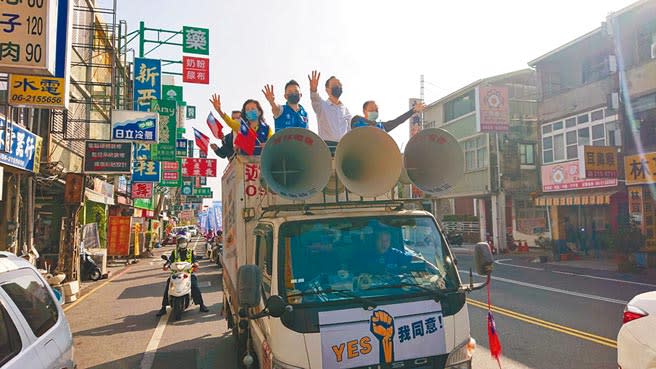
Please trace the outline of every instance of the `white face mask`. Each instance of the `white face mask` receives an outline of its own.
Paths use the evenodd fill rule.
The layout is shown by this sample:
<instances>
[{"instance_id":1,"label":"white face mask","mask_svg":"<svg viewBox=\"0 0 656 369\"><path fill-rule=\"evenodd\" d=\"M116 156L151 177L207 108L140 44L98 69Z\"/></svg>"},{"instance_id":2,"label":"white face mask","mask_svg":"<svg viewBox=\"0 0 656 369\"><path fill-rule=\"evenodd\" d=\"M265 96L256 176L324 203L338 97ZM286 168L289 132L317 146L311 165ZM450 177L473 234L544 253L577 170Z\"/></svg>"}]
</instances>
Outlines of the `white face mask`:
<instances>
[{"instance_id":1,"label":"white face mask","mask_svg":"<svg viewBox=\"0 0 656 369\"><path fill-rule=\"evenodd\" d=\"M367 119L370 121L376 121L378 117L378 112L374 111L371 111L367 113Z\"/></svg>"}]
</instances>

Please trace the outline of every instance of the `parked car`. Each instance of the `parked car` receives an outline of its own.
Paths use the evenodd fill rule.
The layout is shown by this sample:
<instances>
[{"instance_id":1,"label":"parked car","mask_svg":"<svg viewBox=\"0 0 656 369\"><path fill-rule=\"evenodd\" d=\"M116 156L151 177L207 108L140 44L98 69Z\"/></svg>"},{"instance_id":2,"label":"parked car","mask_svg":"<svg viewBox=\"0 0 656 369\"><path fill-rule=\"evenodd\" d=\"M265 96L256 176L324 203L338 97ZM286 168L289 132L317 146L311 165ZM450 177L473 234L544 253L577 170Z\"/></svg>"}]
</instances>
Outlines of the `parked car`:
<instances>
[{"instance_id":1,"label":"parked car","mask_svg":"<svg viewBox=\"0 0 656 369\"><path fill-rule=\"evenodd\" d=\"M618 365L620 369L649 369L656 368L656 340L654 340L654 333L656 330L656 291L639 294L631 299L624 309L623 318L623 324L619 331L617 340L618 358Z\"/></svg>"},{"instance_id":2,"label":"parked car","mask_svg":"<svg viewBox=\"0 0 656 369\"><path fill-rule=\"evenodd\" d=\"M198 228L197 230L196 226L190 225L186 227L189 234L193 237L197 237L198 235Z\"/></svg>"},{"instance_id":3,"label":"parked car","mask_svg":"<svg viewBox=\"0 0 656 369\"><path fill-rule=\"evenodd\" d=\"M176 236L179 234L183 233L187 233L188 235L188 230L186 226L178 226L172 228L171 231L165 239L162 245L175 244L176 242Z\"/></svg>"},{"instance_id":4,"label":"parked car","mask_svg":"<svg viewBox=\"0 0 656 369\"><path fill-rule=\"evenodd\" d=\"M61 306L58 302L54 292L45 280L30 263L8 252L0 252L0 368L5 369L49 369L74 368L73 341L70 328Z\"/></svg>"}]
</instances>

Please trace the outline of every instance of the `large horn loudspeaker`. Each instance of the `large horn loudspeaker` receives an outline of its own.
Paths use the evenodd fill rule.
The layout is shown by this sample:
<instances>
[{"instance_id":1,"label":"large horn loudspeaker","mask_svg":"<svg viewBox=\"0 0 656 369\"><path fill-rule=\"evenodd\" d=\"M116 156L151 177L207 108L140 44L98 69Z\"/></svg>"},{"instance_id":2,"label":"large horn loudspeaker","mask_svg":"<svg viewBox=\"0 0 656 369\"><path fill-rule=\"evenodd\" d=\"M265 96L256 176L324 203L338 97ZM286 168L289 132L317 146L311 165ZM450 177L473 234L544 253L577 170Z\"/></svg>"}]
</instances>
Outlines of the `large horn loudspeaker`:
<instances>
[{"instance_id":1,"label":"large horn loudspeaker","mask_svg":"<svg viewBox=\"0 0 656 369\"><path fill-rule=\"evenodd\" d=\"M444 130L435 128L420 131L408 141L404 154L404 166L411 181L421 190L430 194L440 194L448 191L454 187L464 174L464 156L461 146L451 134Z\"/></svg>"},{"instance_id":2,"label":"large horn loudspeaker","mask_svg":"<svg viewBox=\"0 0 656 369\"><path fill-rule=\"evenodd\" d=\"M267 140L261 156L261 174L267 186L274 192L285 198L294 199L305 199L322 190L326 185L330 176L332 161L331 154L325 142L318 136L310 130L299 128L288 128L278 132Z\"/></svg>"},{"instance_id":3,"label":"large horn loudspeaker","mask_svg":"<svg viewBox=\"0 0 656 369\"><path fill-rule=\"evenodd\" d=\"M361 127L353 130L342 137L336 149L334 161L335 169L340 180L349 191L364 197L375 197L392 190L399 178L402 167L401 154L394 140L385 132L379 128L369 127Z\"/></svg>"}]
</instances>

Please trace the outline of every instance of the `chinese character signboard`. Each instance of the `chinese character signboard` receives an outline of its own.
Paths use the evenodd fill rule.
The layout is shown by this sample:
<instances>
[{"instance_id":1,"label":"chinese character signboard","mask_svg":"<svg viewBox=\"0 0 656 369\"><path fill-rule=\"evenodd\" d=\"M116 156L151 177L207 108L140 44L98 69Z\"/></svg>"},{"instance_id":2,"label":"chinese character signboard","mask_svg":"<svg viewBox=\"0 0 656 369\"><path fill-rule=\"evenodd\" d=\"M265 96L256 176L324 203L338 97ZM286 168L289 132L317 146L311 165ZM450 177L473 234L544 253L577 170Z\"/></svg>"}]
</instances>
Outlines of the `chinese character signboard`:
<instances>
[{"instance_id":1,"label":"chinese character signboard","mask_svg":"<svg viewBox=\"0 0 656 369\"><path fill-rule=\"evenodd\" d=\"M187 106L186 109L186 119L195 119L196 117L196 107L194 106Z\"/></svg>"},{"instance_id":2,"label":"chinese character signboard","mask_svg":"<svg viewBox=\"0 0 656 369\"><path fill-rule=\"evenodd\" d=\"M183 53L192 53L196 54L209 55L209 29L184 26L183 29Z\"/></svg>"},{"instance_id":3,"label":"chinese character signboard","mask_svg":"<svg viewBox=\"0 0 656 369\"><path fill-rule=\"evenodd\" d=\"M441 303L430 300L426 301L417 301L400 304L378 306L375 310L367 310L356 308L318 312L322 363L320 368L329 369L384 367L394 368L393 363L409 362L418 357L431 357L447 354L446 328ZM360 349L357 355L350 354L356 350ZM350 353L348 347L353 347ZM383 330L388 333L380 334Z\"/></svg>"},{"instance_id":4,"label":"chinese character signboard","mask_svg":"<svg viewBox=\"0 0 656 369\"><path fill-rule=\"evenodd\" d=\"M184 139L176 139L176 156L182 158L183 158L187 157L188 153L188 140Z\"/></svg>"},{"instance_id":5,"label":"chinese character signboard","mask_svg":"<svg viewBox=\"0 0 656 369\"><path fill-rule=\"evenodd\" d=\"M160 166L158 161L152 160L152 154L148 146L143 144L134 144L135 148L134 153L134 160L132 168L132 182L159 182L159 174Z\"/></svg>"},{"instance_id":6,"label":"chinese character signboard","mask_svg":"<svg viewBox=\"0 0 656 369\"><path fill-rule=\"evenodd\" d=\"M114 110L112 112L111 133L112 141L119 142L157 142L159 131L158 123L159 117L157 113Z\"/></svg>"},{"instance_id":7,"label":"chinese character signboard","mask_svg":"<svg viewBox=\"0 0 656 369\"><path fill-rule=\"evenodd\" d=\"M579 162L575 160L573 161L565 162L547 165L543 165L541 169L543 189L543 192L551 192L578 189L613 187L618 185L617 178L596 178L588 179L582 178L579 174Z\"/></svg>"},{"instance_id":8,"label":"chinese character signboard","mask_svg":"<svg viewBox=\"0 0 656 369\"><path fill-rule=\"evenodd\" d=\"M509 129L509 112L508 91L507 87L479 86L477 89L476 101L477 109L477 131L482 132L507 132Z\"/></svg>"},{"instance_id":9,"label":"chinese character signboard","mask_svg":"<svg viewBox=\"0 0 656 369\"><path fill-rule=\"evenodd\" d=\"M176 160L176 150L174 145L168 144L157 144L157 145L151 145L152 160L161 161L172 161Z\"/></svg>"},{"instance_id":10,"label":"chinese character signboard","mask_svg":"<svg viewBox=\"0 0 656 369\"><path fill-rule=\"evenodd\" d=\"M589 146L579 146L579 155L580 173L584 175L585 178L616 178L618 169L617 162L617 148L606 146Z\"/></svg>"},{"instance_id":11,"label":"chinese character signboard","mask_svg":"<svg viewBox=\"0 0 656 369\"><path fill-rule=\"evenodd\" d=\"M643 155L635 155L625 156L624 161L625 159L624 165L625 171L626 185L645 184L649 184L656 183L656 152L650 152Z\"/></svg>"},{"instance_id":12,"label":"chinese character signboard","mask_svg":"<svg viewBox=\"0 0 656 369\"><path fill-rule=\"evenodd\" d=\"M193 57L183 56L183 82L188 83L209 84L209 68L210 60L206 58Z\"/></svg>"},{"instance_id":13,"label":"chinese character signboard","mask_svg":"<svg viewBox=\"0 0 656 369\"><path fill-rule=\"evenodd\" d=\"M96 174L127 174L131 173L132 144L128 143L115 143L107 141L85 141L85 149L84 172Z\"/></svg>"},{"instance_id":14,"label":"chinese character signboard","mask_svg":"<svg viewBox=\"0 0 656 369\"><path fill-rule=\"evenodd\" d=\"M161 61L152 59L140 58L135 58L134 63L134 91L133 96L134 106L134 110L139 111L149 111L151 106L151 99L161 99Z\"/></svg>"},{"instance_id":15,"label":"chinese character signboard","mask_svg":"<svg viewBox=\"0 0 656 369\"><path fill-rule=\"evenodd\" d=\"M182 186L181 193L186 196L188 196L192 195L193 189L191 185L186 183L185 182Z\"/></svg>"},{"instance_id":16,"label":"chinese character signboard","mask_svg":"<svg viewBox=\"0 0 656 369\"><path fill-rule=\"evenodd\" d=\"M9 104L15 106L23 106L51 108L65 108L68 97L65 91L65 82L64 78L47 77L35 76L12 74L10 78Z\"/></svg>"},{"instance_id":17,"label":"chinese character signboard","mask_svg":"<svg viewBox=\"0 0 656 369\"><path fill-rule=\"evenodd\" d=\"M161 164L161 169L162 173L161 178L160 185L166 187L180 187L182 179L181 172L181 167L178 161L162 161Z\"/></svg>"},{"instance_id":18,"label":"chinese character signboard","mask_svg":"<svg viewBox=\"0 0 656 369\"><path fill-rule=\"evenodd\" d=\"M267 194L266 189L262 186L260 178L260 167L258 163L247 163L245 167L244 174L244 179L245 187L244 191L247 197L262 196Z\"/></svg>"},{"instance_id":19,"label":"chinese character signboard","mask_svg":"<svg viewBox=\"0 0 656 369\"><path fill-rule=\"evenodd\" d=\"M132 199L148 199L152 197L153 193L153 182L132 182Z\"/></svg>"},{"instance_id":20,"label":"chinese character signboard","mask_svg":"<svg viewBox=\"0 0 656 369\"><path fill-rule=\"evenodd\" d=\"M162 95L161 100L169 100L176 101L180 105L183 101L183 86L167 85L162 85Z\"/></svg>"},{"instance_id":21,"label":"chinese character signboard","mask_svg":"<svg viewBox=\"0 0 656 369\"><path fill-rule=\"evenodd\" d=\"M53 0L6 0L2 2L0 17L0 72L13 73L31 73L43 75L55 75L57 31L57 2Z\"/></svg>"},{"instance_id":22,"label":"chinese character signboard","mask_svg":"<svg viewBox=\"0 0 656 369\"><path fill-rule=\"evenodd\" d=\"M192 195L195 196L206 198L211 198L213 197L213 193L210 187L201 187L199 188L194 188L192 191Z\"/></svg>"},{"instance_id":23,"label":"chinese character signboard","mask_svg":"<svg viewBox=\"0 0 656 369\"><path fill-rule=\"evenodd\" d=\"M185 158L182 161L182 175L185 177L195 177L199 176L216 177L216 159Z\"/></svg>"},{"instance_id":24,"label":"chinese character signboard","mask_svg":"<svg viewBox=\"0 0 656 369\"><path fill-rule=\"evenodd\" d=\"M3 117L0 117L0 162L13 167L32 172L39 173L42 143L42 138L16 124L9 123L9 129L6 128L7 123Z\"/></svg>"},{"instance_id":25,"label":"chinese character signboard","mask_svg":"<svg viewBox=\"0 0 656 369\"><path fill-rule=\"evenodd\" d=\"M128 256L130 243L131 223L131 216L109 216L108 225L108 239L107 241L108 245L107 256Z\"/></svg>"}]
</instances>

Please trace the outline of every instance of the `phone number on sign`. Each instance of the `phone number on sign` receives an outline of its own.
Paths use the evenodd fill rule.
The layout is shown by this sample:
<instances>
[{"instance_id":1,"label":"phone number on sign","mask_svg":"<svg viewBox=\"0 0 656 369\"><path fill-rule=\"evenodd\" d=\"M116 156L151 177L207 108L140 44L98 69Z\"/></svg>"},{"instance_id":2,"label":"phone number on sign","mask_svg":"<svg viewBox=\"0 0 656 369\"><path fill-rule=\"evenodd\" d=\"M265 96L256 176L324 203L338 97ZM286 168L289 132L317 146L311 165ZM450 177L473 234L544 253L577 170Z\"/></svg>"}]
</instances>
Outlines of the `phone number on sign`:
<instances>
[{"instance_id":1,"label":"phone number on sign","mask_svg":"<svg viewBox=\"0 0 656 369\"><path fill-rule=\"evenodd\" d=\"M23 95L14 94L12 97L13 102L25 103L48 104L62 104L62 97L41 96Z\"/></svg>"}]
</instances>

